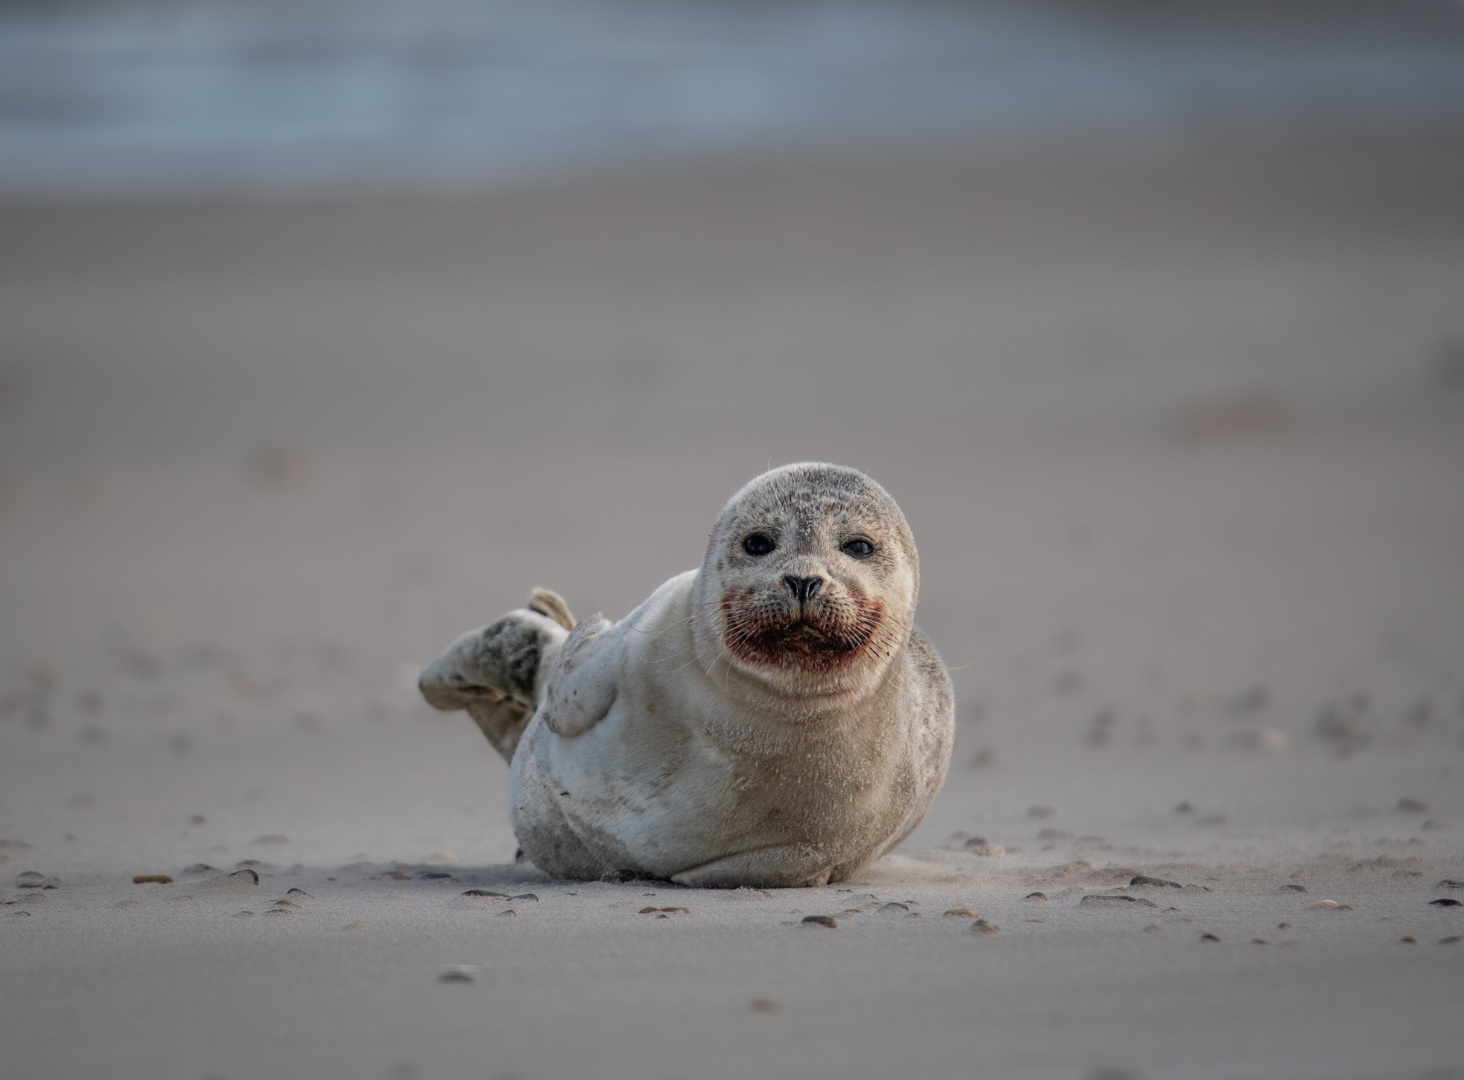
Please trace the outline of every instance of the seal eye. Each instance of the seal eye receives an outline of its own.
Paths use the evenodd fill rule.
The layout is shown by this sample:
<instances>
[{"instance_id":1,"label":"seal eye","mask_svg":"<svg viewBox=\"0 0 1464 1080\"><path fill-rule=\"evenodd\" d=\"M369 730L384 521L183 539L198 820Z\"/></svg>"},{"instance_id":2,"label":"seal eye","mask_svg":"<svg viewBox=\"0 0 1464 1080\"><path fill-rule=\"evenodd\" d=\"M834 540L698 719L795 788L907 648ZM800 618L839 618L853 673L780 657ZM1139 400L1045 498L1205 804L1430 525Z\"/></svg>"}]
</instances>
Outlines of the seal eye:
<instances>
[{"instance_id":1,"label":"seal eye","mask_svg":"<svg viewBox=\"0 0 1464 1080\"><path fill-rule=\"evenodd\" d=\"M744 539L742 546L747 553L754 556L763 556L773 551L776 546L775 541L765 533L758 532L750 535Z\"/></svg>"},{"instance_id":2,"label":"seal eye","mask_svg":"<svg viewBox=\"0 0 1464 1080\"><path fill-rule=\"evenodd\" d=\"M847 555L856 559L864 559L870 557L874 551L874 546L866 539L853 539L842 545L841 550Z\"/></svg>"}]
</instances>

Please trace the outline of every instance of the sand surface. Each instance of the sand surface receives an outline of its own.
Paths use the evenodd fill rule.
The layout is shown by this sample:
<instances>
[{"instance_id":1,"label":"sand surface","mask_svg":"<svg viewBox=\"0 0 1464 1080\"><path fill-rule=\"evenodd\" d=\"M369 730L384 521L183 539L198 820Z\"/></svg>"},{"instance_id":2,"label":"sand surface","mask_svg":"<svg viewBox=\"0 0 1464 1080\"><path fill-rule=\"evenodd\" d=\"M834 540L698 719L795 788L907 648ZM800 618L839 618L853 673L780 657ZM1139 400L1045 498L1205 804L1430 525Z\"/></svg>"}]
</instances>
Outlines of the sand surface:
<instances>
[{"instance_id":1,"label":"sand surface","mask_svg":"<svg viewBox=\"0 0 1464 1080\"><path fill-rule=\"evenodd\" d=\"M1464 829L1464 360L1464 154L1455 144L1332 144L1296 148L1077 151L1020 157L727 168L426 204L0 209L0 448L0 1074L31 1078L380 1077L384 1080L729 1077L1416 1078L1464 1077L1464 905ZM899 852L837 887L769 892L550 881L514 859L502 764L467 718L436 715L415 697L416 672L445 642L550 585L578 612L621 616L669 575L694 565L717 509L766 464L816 456L863 467L905 508L923 557L919 619L953 670L959 704L955 763L928 819Z\"/></svg>"}]
</instances>

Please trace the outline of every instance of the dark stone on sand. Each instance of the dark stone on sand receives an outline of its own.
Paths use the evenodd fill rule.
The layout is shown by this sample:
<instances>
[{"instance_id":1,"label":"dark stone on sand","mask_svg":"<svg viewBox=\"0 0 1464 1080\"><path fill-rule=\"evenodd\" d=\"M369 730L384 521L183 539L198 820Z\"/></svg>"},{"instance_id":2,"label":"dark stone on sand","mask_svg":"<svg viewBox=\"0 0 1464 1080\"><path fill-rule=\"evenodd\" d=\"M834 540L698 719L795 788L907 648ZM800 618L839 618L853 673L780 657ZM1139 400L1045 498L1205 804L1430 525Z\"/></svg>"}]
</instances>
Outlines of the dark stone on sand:
<instances>
[{"instance_id":1,"label":"dark stone on sand","mask_svg":"<svg viewBox=\"0 0 1464 1080\"><path fill-rule=\"evenodd\" d=\"M1282 890L1298 892L1304 894L1309 892L1308 888L1304 885L1292 883L1288 883L1281 886Z\"/></svg>"},{"instance_id":2,"label":"dark stone on sand","mask_svg":"<svg viewBox=\"0 0 1464 1080\"><path fill-rule=\"evenodd\" d=\"M1440 939L1439 944L1444 945L1457 944L1461 942L1461 936L1457 935L1453 935Z\"/></svg>"},{"instance_id":3,"label":"dark stone on sand","mask_svg":"<svg viewBox=\"0 0 1464 1080\"><path fill-rule=\"evenodd\" d=\"M511 908L497 912L496 914L500 916L516 916L516 911Z\"/></svg>"},{"instance_id":4,"label":"dark stone on sand","mask_svg":"<svg viewBox=\"0 0 1464 1080\"><path fill-rule=\"evenodd\" d=\"M469 972L460 970L452 970L439 974L439 981L443 983L452 983L473 984L475 981L473 977Z\"/></svg>"},{"instance_id":5,"label":"dark stone on sand","mask_svg":"<svg viewBox=\"0 0 1464 1080\"><path fill-rule=\"evenodd\" d=\"M446 872L435 871L437 872L423 872L418 876L423 879L449 879L453 876Z\"/></svg>"},{"instance_id":6,"label":"dark stone on sand","mask_svg":"<svg viewBox=\"0 0 1464 1080\"><path fill-rule=\"evenodd\" d=\"M286 896L295 896L306 899L315 899L312 895L297 887L292 887L287 892Z\"/></svg>"},{"instance_id":7,"label":"dark stone on sand","mask_svg":"<svg viewBox=\"0 0 1464 1080\"><path fill-rule=\"evenodd\" d=\"M1025 900L1032 901L1048 901L1048 896L1043 892L1037 891L1028 894L1022 898Z\"/></svg>"},{"instance_id":8,"label":"dark stone on sand","mask_svg":"<svg viewBox=\"0 0 1464 1080\"><path fill-rule=\"evenodd\" d=\"M814 925L836 930L838 924L836 919L832 916L816 915L807 915L802 920L802 925Z\"/></svg>"},{"instance_id":9,"label":"dark stone on sand","mask_svg":"<svg viewBox=\"0 0 1464 1080\"><path fill-rule=\"evenodd\" d=\"M132 880L134 884L154 883L161 884L170 884L174 881L171 876L160 874L135 875Z\"/></svg>"},{"instance_id":10,"label":"dark stone on sand","mask_svg":"<svg viewBox=\"0 0 1464 1080\"><path fill-rule=\"evenodd\" d=\"M1095 907L1133 905L1155 908L1159 906L1154 901L1144 898L1121 894L1092 894L1081 897L1080 906L1090 906Z\"/></svg>"},{"instance_id":11,"label":"dark stone on sand","mask_svg":"<svg viewBox=\"0 0 1464 1080\"><path fill-rule=\"evenodd\" d=\"M1205 933L1200 936L1200 941L1221 942L1218 936L1212 933Z\"/></svg>"},{"instance_id":12,"label":"dark stone on sand","mask_svg":"<svg viewBox=\"0 0 1464 1080\"><path fill-rule=\"evenodd\" d=\"M975 932L984 933L992 933L997 932L999 928L985 919L977 919L972 925L971 929Z\"/></svg>"},{"instance_id":13,"label":"dark stone on sand","mask_svg":"<svg viewBox=\"0 0 1464 1080\"><path fill-rule=\"evenodd\" d=\"M1431 906L1452 907L1464 906L1464 903L1457 899L1445 897L1436 899L1429 902Z\"/></svg>"},{"instance_id":14,"label":"dark stone on sand","mask_svg":"<svg viewBox=\"0 0 1464 1080\"><path fill-rule=\"evenodd\" d=\"M530 893L526 893L513 896L509 899L517 901L525 901L538 902L539 898L536 894Z\"/></svg>"},{"instance_id":15,"label":"dark stone on sand","mask_svg":"<svg viewBox=\"0 0 1464 1080\"><path fill-rule=\"evenodd\" d=\"M907 904L896 902L887 902L878 909L879 912L896 913L908 912L909 908Z\"/></svg>"},{"instance_id":16,"label":"dark stone on sand","mask_svg":"<svg viewBox=\"0 0 1464 1080\"><path fill-rule=\"evenodd\" d=\"M474 888L466 891L461 895L475 897L491 897L505 899L511 899L508 894L483 889Z\"/></svg>"},{"instance_id":17,"label":"dark stone on sand","mask_svg":"<svg viewBox=\"0 0 1464 1080\"><path fill-rule=\"evenodd\" d=\"M227 876L242 883L248 883L256 885L259 883L259 875L254 869L246 868L233 872Z\"/></svg>"},{"instance_id":18,"label":"dark stone on sand","mask_svg":"<svg viewBox=\"0 0 1464 1080\"><path fill-rule=\"evenodd\" d=\"M1164 887L1183 888L1182 884L1177 882L1143 875L1139 875L1132 878L1129 883L1130 886Z\"/></svg>"},{"instance_id":19,"label":"dark stone on sand","mask_svg":"<svg viewBox=\"0 0 1464 1080\"><path fill-rule=\"evenodd\" d=\"M255 912L248 910L241 910L243 911L236 912L233 917L237 918L244 917L251 917L256 915Z\"/></svg>"}]
</instances>

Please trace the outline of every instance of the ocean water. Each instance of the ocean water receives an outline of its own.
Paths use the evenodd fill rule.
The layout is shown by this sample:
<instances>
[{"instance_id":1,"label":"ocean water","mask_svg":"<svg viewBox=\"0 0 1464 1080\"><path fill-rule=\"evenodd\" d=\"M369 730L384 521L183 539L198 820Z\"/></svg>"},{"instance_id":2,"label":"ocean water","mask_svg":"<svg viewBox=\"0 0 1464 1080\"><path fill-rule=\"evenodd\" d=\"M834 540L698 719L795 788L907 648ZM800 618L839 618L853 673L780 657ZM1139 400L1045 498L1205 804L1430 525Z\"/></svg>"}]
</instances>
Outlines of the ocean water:
<instances>
[{"instance_id":1,"label":"ocean water","mask_svg":"<svg viewBox=\"0 0 1464 1080\"><path fill-rule=\"evenodd\" d=\"M1464 5L1455 0L1352 4L1319 0L1263 3L1059 2L1000 3L946 0L438 0L12 0L0 4L0 194L85 195L469 189L587 167L747 152L1244 130L1269 135L1337 128L1464 129Z\"/></svg>"}]
</instances>

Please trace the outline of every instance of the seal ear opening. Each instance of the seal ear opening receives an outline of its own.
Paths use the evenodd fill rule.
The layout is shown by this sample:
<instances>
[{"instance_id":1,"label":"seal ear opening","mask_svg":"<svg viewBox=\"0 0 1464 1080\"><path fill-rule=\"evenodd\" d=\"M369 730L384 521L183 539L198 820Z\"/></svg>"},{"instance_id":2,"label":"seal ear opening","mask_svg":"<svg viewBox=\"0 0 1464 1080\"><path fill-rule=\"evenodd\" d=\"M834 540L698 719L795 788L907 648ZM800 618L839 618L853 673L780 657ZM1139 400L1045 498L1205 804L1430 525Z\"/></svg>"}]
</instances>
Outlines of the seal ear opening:
<instances>
[{"instance_id":1,"label":"seal ear opening","mask_svg":"<svg viewBox=\"0 0 1464 1080\"><path fill-rule=\"evenodd\" d=\"M558 593L537 586L532 592L528 605L531 610L552 620L566 630L573 630L577 622L569 610L566 602Z\"/></svg>"}]
</instances>

